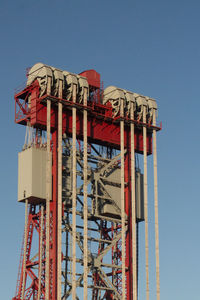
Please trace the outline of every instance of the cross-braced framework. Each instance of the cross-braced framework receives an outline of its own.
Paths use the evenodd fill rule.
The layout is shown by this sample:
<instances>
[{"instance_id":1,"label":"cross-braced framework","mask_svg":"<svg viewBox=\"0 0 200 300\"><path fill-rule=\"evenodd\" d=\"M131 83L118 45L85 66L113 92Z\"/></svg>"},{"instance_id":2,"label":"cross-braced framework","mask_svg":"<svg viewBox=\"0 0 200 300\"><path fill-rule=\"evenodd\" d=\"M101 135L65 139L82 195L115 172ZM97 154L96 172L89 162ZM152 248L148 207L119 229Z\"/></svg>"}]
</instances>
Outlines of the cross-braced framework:
<instances>
[{"instance_id":1,"label":"cross-braced framework","mask_svg":"<svg viewBox=\"0 0 200 300\"><path fill-rule=\"evenodd\" d=\"M37 299L38 292L39 288L39 283L38 278L40 278L40 283L41 287L40 294L41 292L40 299L44 299L45 291L45 233L45 216L41 212L43 211L42 206L29 205L29 213L27 219L27 227L24 236L27 236L26 248L24 250L24 241L23 241L21 253L21 257L19 266L17 283L16 290L16 299ZM39 245L39 253L37 252L38 248L34 249L34 244L37 245L37 242ZM39 267L40 255L42 264L39 269ZM23 281L23 271L25 268L25 277ZM23 261L24 256L23 253L25 253L25 258ZM40 268L40 277L38 271Z\"/></svg>"},{"instance_id":2,"label":"cross-braced framework","mask_svg":"<svg viewBox=\"0 0 200 300\"><path fill-rule=\"evenodd\" d=\"M91 290L89 294L90 299L117 299L121 299L121 239L121 229L119 193L121 187L119 178L120 166L120 154L111 157L112 152L109 148L96 146L88 144L87 150L88 164L87 168L88 174L87 180L88 190L87 200L88 214L88 288ZM72 291L72 218L72 200L71 196L72 174L72 147L69 139L65 144L63 158L63 200L64 206L63 227L62 231L67 236L62 240L66 240L65 249L65 255L63 258L63 269L64 293L62 299L67 299L70 295ZM83 284L84 268L83 269L84 259L84 248L83 244L84 236L83 211L84 207L83 198L83 155L82 144L80 141L77 145L77 166L76 170L77 180L76 233L76 277L77 297L81 299Z\"/></svg>"}]
</instances>

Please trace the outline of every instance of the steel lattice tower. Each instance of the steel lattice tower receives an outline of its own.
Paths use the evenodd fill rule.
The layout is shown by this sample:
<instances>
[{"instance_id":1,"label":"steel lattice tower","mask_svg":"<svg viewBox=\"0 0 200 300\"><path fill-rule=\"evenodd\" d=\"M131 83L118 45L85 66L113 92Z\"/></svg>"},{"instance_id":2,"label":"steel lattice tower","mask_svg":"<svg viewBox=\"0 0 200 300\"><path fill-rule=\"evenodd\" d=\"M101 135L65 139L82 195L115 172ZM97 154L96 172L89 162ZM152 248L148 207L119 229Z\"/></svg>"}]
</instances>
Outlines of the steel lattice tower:
<instances>
[{"instance_id":1,"label":"steel lattice tower","mask_svg":"<svg viewBox=\"0 0 200 300\"><path fill-rule=\"evenodd\" d=\"M138 245L137 230L139 222L145 221L146 285L146 296L149 300L148 223L147 168L147 157L152 154L153 147L154 161L155 228L156 247L157 300L160 299L159 266L157 176L156 133L161 128L156 125L157 104L153 99L112 86L103 90L100 79L100 74L93 70L89 70L77 75L38 63L29 70L27 86L15 95L15 123L27 126L27 139L22 152L19 155L19 171L18 200L25 203L25 227L15 296L12 300L32 299L36 300L77 299L119 299L138 300ZM144 160L143 175L137 167L135 161L135 154L143 155Z\"/></svg>"}]
</instances>

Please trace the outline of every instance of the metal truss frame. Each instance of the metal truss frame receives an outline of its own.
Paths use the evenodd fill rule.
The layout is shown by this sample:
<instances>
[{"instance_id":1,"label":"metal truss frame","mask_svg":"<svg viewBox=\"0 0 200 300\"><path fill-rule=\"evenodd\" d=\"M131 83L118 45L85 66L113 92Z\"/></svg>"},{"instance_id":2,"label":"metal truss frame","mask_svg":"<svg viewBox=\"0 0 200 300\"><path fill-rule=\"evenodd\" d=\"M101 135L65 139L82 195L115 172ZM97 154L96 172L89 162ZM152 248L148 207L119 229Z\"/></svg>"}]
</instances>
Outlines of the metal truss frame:
<instances>
[{"instance_id":1,"label":"metal truss frame","mask_svg":"<svg viewBox=\"0 0 200 300\"><path fill-rule=\"evenodd\" d=\"M104 179L106 182L106 174L119 167L120 159L120 153L111 159L101 156L99 152L93 144L88 146L89 151L87 155L88 164L87 171L88 172L87 183L90 188L90 193L88 193L88 210L87 212L89 225L88 230L88 243L97 243L98 255L96 255L88 248L88 276L90 283L86 286L91 290L92 300L103 299L121 299L121 295L122 291L121 286L121 222L120 218L106 217L94 211L94 205L98 200L100 196L95 193L95 186L98 180L94 180L95 173L103 176L97 176L104 192L104 196L101 197L103 201L108 200L120 210L107 192L104 183ZM76 246L79 251L75 250L77 254L76 259L77 268L75 269L80 271L76 273L76 287L84 287L83 283L84 271L82 267L84 263L84 223L80 224L80 220L84 218L83 185L83 173L84 169L83 156L83 151L81 147L81 141L78 142L79 148L76 149L77 171L77 206L76 215L79 216L79 222L76 222ZM72 213L71 205L68 198L64 207L63 224L63 233L67 234L63 240L67 241L66 249L70 249L70 241L73 235L72 228L72 220L70 216ZM69 279L70 274L69 267L73 259L68 250L64 258L64 264L63 269L66 271L62 273L64 282L64 293L61 299L68 299L72 292L72 280ZM69 139L64 147L65 151L68 155L68 160L71 161L70 154L72 151L71 143ZM71 175L67 173L68 181ZM116 186L115 181L112 186ZM78 300L78 295L76 295Z\"/></svg>"}]
</instances>

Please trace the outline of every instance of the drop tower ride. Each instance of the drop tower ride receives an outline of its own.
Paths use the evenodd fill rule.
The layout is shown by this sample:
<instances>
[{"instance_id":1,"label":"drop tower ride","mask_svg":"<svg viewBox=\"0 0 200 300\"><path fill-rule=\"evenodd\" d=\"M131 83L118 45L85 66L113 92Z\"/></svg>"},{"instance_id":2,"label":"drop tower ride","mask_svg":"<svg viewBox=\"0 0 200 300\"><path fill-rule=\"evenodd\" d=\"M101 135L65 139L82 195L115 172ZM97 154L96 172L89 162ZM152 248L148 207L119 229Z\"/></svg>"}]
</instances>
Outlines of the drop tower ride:
<instances>
[{"instance_id":1,"label":"drop tower ride","mask_svg":"<svg viewBox=\"0 0 200 300\"><path fill-rule=\"evenodd\" d=\"M37 62L28 72L26 88L15 94L15 123L26 126L26 140L18 159L18 202L25 202L25 226L15 295L13 300L39 300L90 299L94 300L107 299L138 300L139 254L139 222L145 222L145 251L146 299L149 300L149 264L148 197L147 164L149 156L153 153L154 185L156 277L156 290L157 300L160 299L158 218L156 132L162 128L156 122L157 104L154 99L113 86L103 89L99 74L94 70L88 70L76 75ZM143 167L138 166L136 158L139 154L143 159Z\"/></svg>"}]
</instances>

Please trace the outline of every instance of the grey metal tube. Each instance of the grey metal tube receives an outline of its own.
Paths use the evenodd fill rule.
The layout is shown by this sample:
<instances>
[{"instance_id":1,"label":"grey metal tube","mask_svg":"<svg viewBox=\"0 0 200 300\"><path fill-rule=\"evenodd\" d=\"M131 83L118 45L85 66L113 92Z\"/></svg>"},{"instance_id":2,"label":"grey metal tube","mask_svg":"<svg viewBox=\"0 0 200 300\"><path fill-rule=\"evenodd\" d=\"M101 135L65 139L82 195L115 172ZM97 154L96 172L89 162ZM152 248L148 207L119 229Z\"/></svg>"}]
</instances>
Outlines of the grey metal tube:
<instances>
[{"instance_id":1,"label":"grey metal tube","mask_svg":"<svg viewBox=\"0 0 200 300\"><path fill-rule=\"evenodd\" d=\"M135 154L134 135L134 123L131 123L130 128L131 126L131 194L132 222L132 274L133 294L133 300L137 300L137 270L136 243L136 213L135 194ZM131 105L131 120L134 120L134 107L132 102Z\"/></svg>"},{"instance_id":2,"label":"grey metal tube","mask_svg":"<svg viewBox=\"0 0 200 300\"><path fill-rule=\"evenodd\" d=\"M146 267L146 299L149 300L149 252L148 233L148 193L147 174L147 147L146 143L147 135L147 130L145 124L143 127L143 147L144 167L144 203L145 223L145 247ZM146 123L146 106L144 106L143 111L143 123L147 124Z\"/></svg>"},{"instance_id":3,"label":"grey metal tube","mask_svg":"<svg viewBox=\"0 0 200 300\"><path fill-rule=\"evenodd\" d=\"M154 175L154 198L155 218L155 240L156 268L156 284L157 300L160 300L160 280L159 261L159 234L158 215L158 196L157 169L157 152L156 133L156 129L153 129L153 155ZM156 110L154 110L153 113L153 125L156 126Z\"/></svg>"}]
</instances>

